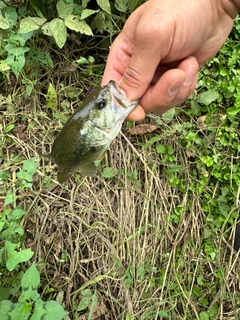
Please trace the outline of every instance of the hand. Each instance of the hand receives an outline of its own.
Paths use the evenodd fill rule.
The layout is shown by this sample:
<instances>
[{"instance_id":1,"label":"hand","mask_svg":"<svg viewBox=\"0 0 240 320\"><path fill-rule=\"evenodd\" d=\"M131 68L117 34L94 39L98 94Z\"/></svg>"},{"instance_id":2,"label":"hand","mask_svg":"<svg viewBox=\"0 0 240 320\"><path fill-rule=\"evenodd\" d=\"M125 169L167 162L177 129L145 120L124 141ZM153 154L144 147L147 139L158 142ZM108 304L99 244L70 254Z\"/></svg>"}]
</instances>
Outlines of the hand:
<instances>
[{"instance_id":1,"label":"hand","mask_svg":"<svg viewBox=\"0 0 240 320\"><path fill-rule=\"evenodd\" d=\"M161 114L187 99L193 92L196 86L198 69L209 59L217 53L227 38L233 26L233 20L237 13L237 9L230 0L196 0L192 1L186 0L179 1L173 0L149 0L133 12L127 21L122 31L115 40L111 47L101 85L107 84L111 79L116 81L125 92L130 100L140 98L140 105L130 114L129 119L140 120L145 117L145 112L153 112L157 114Z\"/></svg>"}]
</instances>

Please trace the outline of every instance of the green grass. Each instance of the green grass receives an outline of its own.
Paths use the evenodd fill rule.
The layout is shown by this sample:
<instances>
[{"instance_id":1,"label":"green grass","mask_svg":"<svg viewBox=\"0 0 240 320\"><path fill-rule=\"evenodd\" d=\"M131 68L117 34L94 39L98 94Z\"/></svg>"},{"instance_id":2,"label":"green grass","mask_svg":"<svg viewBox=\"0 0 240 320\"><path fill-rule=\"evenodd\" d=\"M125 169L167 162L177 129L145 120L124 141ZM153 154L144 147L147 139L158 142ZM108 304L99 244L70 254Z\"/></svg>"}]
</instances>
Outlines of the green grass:
<instances>
[{"instance_id":1,"label":"green grass","mask_svg":"<svg viewBox=\"0 0 240 320\"><path fill-rule=\"evenodd\" d=\"M240 62L238 33L239 20L229 39L217 57L212 59L199 74L199 81L196 93L182 106L162 117L149 115L143 123L156 126L153 132L133 135L129 129L138 129L139 123L125 123L121 134L115 139L99 169L99 175L95 178L83 178L78 173L65 184L60 186L56 180L56 166L48 160L39 158L40 154L48 152L58 131L69 116L91 88L100 82L107 50L101 48L102 38L91 39L78 51L58 50L42 40L43 53L50 51L52 62L31 73L27 69L24 78L26 82L10 83L3 82L1 96L0 147L1 152L0 191L0 301L8 301L3 307L15 310L10 319L17 319L16 313L25 312L23 319L33 319L40 315L47 320L56 306L55 320L62 319L64 313L60 305L69 313L64 319L114 319L137 320L164 319L236 320L240 317L239 274L239 254L234 251L233 246L236 221L239 215L240 174L239 161L240 80L239 67ZM33 273L30 283L26 281L29 271ZM89 63L82 64L79 57L85 57ZM30 84L30 97L25 93ZM44 305L46 313L41 313Z\"/></svg>"}]
</instances>

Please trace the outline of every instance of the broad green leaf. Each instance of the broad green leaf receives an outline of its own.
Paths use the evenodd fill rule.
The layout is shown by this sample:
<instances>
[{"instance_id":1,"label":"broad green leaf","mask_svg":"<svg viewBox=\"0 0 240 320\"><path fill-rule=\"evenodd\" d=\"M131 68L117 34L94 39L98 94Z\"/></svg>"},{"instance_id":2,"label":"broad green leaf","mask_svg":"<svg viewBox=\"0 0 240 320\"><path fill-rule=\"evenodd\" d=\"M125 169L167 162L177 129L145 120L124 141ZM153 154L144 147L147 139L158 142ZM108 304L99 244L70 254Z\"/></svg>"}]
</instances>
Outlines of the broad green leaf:
<instances>
[{"instance_id":1,"label":"broad green leaf","mask_svg":"<svg viewBox=\"0 0 240 320\"><path fill-rule=\"evenodd\" d=\"M19 55L9 54L6 60L7 63L11 68L16 77L18 78L25 64L25 59L24 55ZM26 51L28 51L27 49Z\"/></svg>"},{"instance_id":2,"label":"broad green leaf","mask_svg":"<svg viewBox=\"0 0 240 320\"><path fill-rule=\"evenodd\" d=\"M32 157L24 162L23 166L20 172L17 172L16 176L21 179L23 179L27 181L32 182L33 178L33 175L36 173L39 163L37 159L37 157Z\"/></svg>"},{"instance_id":3,"label":"broad green leaf","mask_svg":"<svg viewBox=\"0 0 240 320\"><path fill-rule=\"evenodd\" d=\"M82 4L83 8L86 8L88 3L91 1L89 0L82 0Z\"/></svg>"},{"instance_id":4,"label":"broad green leaf","mask_svg":"<svg viewBox=\"0 0 240 320\"><path fill-rule=\"evenodd\" d=\"M231 116L236 116L240 111L240 107L233 106L235 107L231 107L227 108L227 114Z\"/></svg>"},{"instance_id":5,"label":"broad green leaf","mask_svg":"<svg viewBox=\"0 0 240 320\"><path fill-rule=\"evenodd\" d=\"M162 144L158 144L156 147L156 150L158 154L167 154L167 147L166 146Z\"/></svg>"},{"instance_id":6,"label":"broad green leaf","mask_svg":"<svg viewBox=\"0 0 240 320\"><path fill-rule=\"evenodd\" d=\"M68 3L68 4L63 1L64 0L59 0L57 3L57 9L59 17L62 17L60 18L65 19L67 16L72 14L73 10L73 3Z\"/></svg>"},{"instance_id":7,"label":"broad green leaf","mask_svg":"<svg viewBox=\"0 0 240 320\"><path fill-rule=\"evenodd\" d=\"M9 320L9 313L14 307L14 303L13 303L9 300L2 300L4 301L0 301L1 318L3 320Z\"/></svg>"},{"instance_id":8,"label":"broad green leaf","mask_svg":"<svg viewBox=\"0 0 240 320\"><path fill-rule=\"evenodd\" d=\"M118 172L118 169L117 168L107 167L103 169L102 176L105 178L112 178L116 176Z\"/></svg>"},{"instance_id":9,"label":"broad green leaf","mask_svg":"<svg viewBox=\"0 0 240 320\"><path fill-rule=\"evenodd\" d=\"M22 33L27 33L39 29L41 25L43 25L46 21L46 19L44 18L39 18L29 17L25 17L27 18L23 18L20 22L20 27L19 32Z\"/></svg>"},{"instance_id":10,"label":"broad green leaf","mask_svg":"<svg viewBox=\"0 0 240 320\"><path fill-rule=\"evenodd\" d=\"M28 213L24 210L20 208L16 208L11 212L10 217L14 219L14 220L18 220L20 219L25 215Z\"/></svg>"},{"instance_id":11,"label":"broad green leaf","mask_svg":"<svg viewBox=\"0 0 240 320\"><path fill-rule=\"evenodd\" d=\"M93 295L92 291L90 289L86 289L81 291L81 295L83 295L85 297L92 297Z\"/></svg>"},{"instance_id":12,"label":"broad green leaf","mask_svg":"<svg viewBox=\"0 0 240 320\"><path fill-rule=\"evenodd\" d=\"M32 306L32 304L27 302L23 303L17 303L13 304L13 308L8 314L10 318L10 319L15 320L15 319L22 320L28 320L31 312Z\"/></svg>"},{"instance_id":13,"label":"broad green leaf","mask_svg":"<svg viewBox=\"0 0 240 320\"><path fill-rule=\"evenodd\" d=\"M53 85L52 84L51 82L48 87L48 89L46 97L46 103L47 101L46 107L48 108L52 108L50 109L56 108L58 104L57 103L57 94L55 89Z\"/></svg>"},{"instance_id":14,"label":"broad green leaf","mask_svg":"<svg viewBox=\"0 0 240 320\"><path fill-rule=\"evenodd\" d=\"M5 248L7 253L7 257L6 266L9 271L13 271L17 264L21 263L19 262L23 262L27 261L31 258L34 253L29 249L27 249L19 251L15 251L15 249L18 245L19 244L15 244L9 241L6 241L5 244Z\"/></svg>"},{"instance_id":15,"label":"broad green leaf","mask_svg":"<svg viewBox=\"0 0 240 320\"><path fill-rule=\"evenodd\" d=\"M102 10L109 14L111 14L111 9L109 0L97 0L97 3Z\"/></svg>"},{"instance_id":16,"label":"broad green leaf","mask_svg":"<svg viewBox=\"0 0 240 320\"><path fill-rule=\"evenodd\" d=\"M37 25L41 26L48 20L46 18L32 17L31 18Z\"/></svg>"},{"instance_id":17,"label":"broad green leaf","mask_svg":"<svg viewBox=\"0 0 240 320\"><path fill-rule=\"evenodd\" d=\"M128 3L128 10L131 12L135 10L141 3L141 1L139 0L129 0Z\"/></svg>"},{"instance_id":18,"label":"broad green leaf","mask_svg":"<svg viewBox=\"0 0 240 320\"><path fill-rule=\"evenodd\" d=\"M6 222L4 221L0 221L0 232L1 232ZM2 219L2 218L1 217L1 219Z\"/></svg>"},{"instance_id":19,"label":"broad green leaf","mask_svg":"<svg viewBox=\"0 0 240 320\"><path fill-rule=\"evenodd\" d=\"M51 32L50 22L48 22L44 24L41 28L42 31L44 35L51 36L53 36L52 30Z\"/></svg>"},{"instance_id":20,"label":"broad green leaf","mask_svg":"<svg viewBox=\"0 0 240 320\"><path fill-rule=\"evenodd\" d=\"M11 190L8 190L5 197L4 206L5 207L9 204L14 202L16 198L15 194L13 194Z\"/></svg>"},{"instance_id":21,"label":"broad green leaf","mask_svg":"<svg viewBox=\"0 0 240 320\"><path fill-rule=\"evenodd\" d=\"M201 160L205 165L206 163L207 168L208 167L212 166L214 162L213 163L213 159L209 156L203 156L202 155Z\"/></svg>"},{"instance_id":22,"label":"broad green leaf","mask_svg":"<svg viewBox=\"0 0 240 320\"><path fill-rule=\"evenodd\" d=\"M1 29L5 30L9 28L10 26L8 22L1 14L1 11L0 14L0 29Z\"/></svg>"},{"instance_id":23,"label":"broad green leaf","mask_svg":"<svg viewBox=\"0 0 240 320\"><path fill-rule=\"evenodd\" d=\"M22 302L32 300L36 301L39 297L39 292L38 294L37 289L40 283L40 278L38 270L37 271L36 267L34 262L29 269L25 272L21 280L22 293L19 297L19 302Z\"/></svg>"},{"instance_id":24,"label":"broad green leaf","mask_svg":"<svg viewBox=\"0 0 240 320\"><path fill-rule=\"evenodd\" d=\"M63 20L61 19L55 18L50 22L49 26L58 47L61 48L63 47L66 41L67 37L67 32L65 24Z\"/></svg>"},{"instance_id":25,"label":"broad green leaf","mask_svg":"<svg viewBox=\"0 0 240 320\"><path fill-rule=\"evenodd\" d=\"M80 302L78 306L77 307L76 311L81 311L86 309L90 303L91 301L91 297L83 297Z\"/></svg>"},{"instance_id":26,"label":"broad green leaf","mask_svg":"<svg viewBox=\"0 0 240 320\"><path fill-rule=\"evenodd\" d=\"M116 9L121 12L126 12L128 8L128 5L129 1L127 0L116 0L114 3Z\"/></svg>"},{"instance_id":27,"label":"broad green leaf","mask_svg":"<svg viewBox=\"0 0 240 320\"><path fill-rule=\"evenodd\" d=\"M98 11L100 10L85 9L84 9L81 14L81 20L83 20L92 15L93 14L100 12Z\"/></svg>"},{"instance_id":28,"label":"broad green leaf","mask_svg":"<svg viewBox=\"0 0 240 320\"><path fill-rule=\"evenodd\" d=\"M158 316L162 318L169 318L169 314L164 310L160 310L162 311L159 311Z\"/></svg>"},{"instance_id":29,"label":"broad green leaf","mask_svg":"<svg viewBox=\"0 0 240 320\"><path fill-rule=\"evenodd\" d=\"M209 90L207 91L199 94L199 95L197 99L198 102L205 105L209 105L210 104L217 99L218 99L219 95L219 93L217 91L213 90Z\"/></svg>"},{"instance_id":30,"label":"broad green leaf","mask_svg":"<svg viewBox=\"0 0 240 320\"><path fill-rule=\"evenodd\" d=\"M201 320L209 320L210 318L209 317L209 313L204 311L202 311L201 313L200 311L199 318Z\"/></svg>"},{"instance_id":31,"label":"broad green leaf","mask_svg":"<svg viewBox=\"0 0 240 320\"><path fill-rule=\"evenodd\" d=\"M162 118L162 120L166 123L170 123L173 119L174 118L176 113L176 109L174 108L172 108L170 109L163 114L161 118Z\"/></svg>"},{"instance_id":32,"label":"broad green leaf","mask_svg":"<svg viewBox=\"0 0 240 320\"><path fill-rule=\"evenodd\" d=\"M2 13L5 13L3 14L10 26L12 26L16 25L17 19L18 19L18 15L16 11L16 8L12 6L9 6L4 8L2 9Z\"/></svg>"},{"instance_id":33,"label":"broad green leaf","mask_svg":"<svg viewBox=\"0 0 240 320\"><path fill-rule=\"evenodd\" d=\"M45 302L41 300L41 298L37 299L32 317L31 316L30 320L40 320L38 319L45 320L62 320L68 313L62 307L62 306L55 301L50 300L50 301Z\"/></svg>"},{"instance_id":34,"label":"broad green leaf","mask_svg":"<svg viewBox=\"0 0 240 320\"><path fill-rule=\"evenodd\" d=\"M96 25L97 28L100 33L104 33L103 32L105 29L106 25L105 18L105 14L103 12L99 12L95 18L94 18Z\"/></svg>"},{"instance_id":35,"label":"broad green leaf","mask_svg":"<svg viewBox=\"0 0 240 320\"><path fill-rule=\"evenodd\" d=\"M64 21L66 26L70 29L80 33L82 34L89 35L93 35L92 31L89 25L83 20L79 20L77 16L73 15L69 15L71 16L66 17Z\"/></svg>"},{"instance_id":36,"label":"broad green leaf","mask_svg":"<svg viewBox=\"0 0 240 320\"><path fill-rule=\"evenodd\" d=\"M85 57L80 57L79 59L75 61L77 63L81 65L84 64L89 64L88 58L87 60Z\"/></svg>"}]
</instances>

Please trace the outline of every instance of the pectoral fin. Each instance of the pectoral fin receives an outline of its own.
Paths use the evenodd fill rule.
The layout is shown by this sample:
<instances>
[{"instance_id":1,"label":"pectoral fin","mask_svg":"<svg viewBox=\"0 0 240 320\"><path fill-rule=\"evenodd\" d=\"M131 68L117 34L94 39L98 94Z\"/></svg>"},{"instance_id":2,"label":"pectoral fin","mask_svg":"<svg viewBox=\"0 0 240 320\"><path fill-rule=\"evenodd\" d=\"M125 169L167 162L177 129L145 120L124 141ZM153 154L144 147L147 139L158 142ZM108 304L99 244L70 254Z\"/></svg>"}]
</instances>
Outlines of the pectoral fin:
<instances>
[{"instance_id":1,"label":"pectoral fin","mask_svg":"<svg viewBox=\"0 0 240 320\"><path fill-rule=\"evenodd\" d=\"M61 183L61 184L65 182L69 179L72 174L59 171L57 175L59 183Z\"/></svg>"},{"instance_id":2,"label":"pectoral fin","mask_svg":"<svg viewBox=\"0 0 240 320\"><path fill-rule=\"evenodd\" d=\"M83 176L89 176L93 177L96 176L97 170L96 166L95 166L94 162L90 162L90 163L83 165L80 166L80 170Z\"/></svg>"}]
</instances>

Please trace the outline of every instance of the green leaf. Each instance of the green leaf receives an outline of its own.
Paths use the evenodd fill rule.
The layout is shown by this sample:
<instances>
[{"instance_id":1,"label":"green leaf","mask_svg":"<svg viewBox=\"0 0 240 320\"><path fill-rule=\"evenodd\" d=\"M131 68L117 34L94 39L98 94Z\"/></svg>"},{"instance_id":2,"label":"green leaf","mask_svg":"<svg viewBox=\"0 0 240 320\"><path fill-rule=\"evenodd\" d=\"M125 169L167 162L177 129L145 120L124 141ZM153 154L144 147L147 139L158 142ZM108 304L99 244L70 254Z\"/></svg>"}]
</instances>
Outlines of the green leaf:
<instances>
[{"instance_id":1,"label":"green leaf","mask_svg":"<svg viewBox=\"0 0 240 320\"><path fill-rule=\"evenodd\" d=\"M203 312L205 311L201 312L200 312L199 316L200 320L209 320L210 319L209 316L208 312Z\"/></svg>"},{"instance_id":2,"label":"green leaf","mask_svg":"<svg viewBox=\"0 0 240 320\"><path fill-rule=\"evenodd\" d=\"M77 63L81 65L84 64L89 64L88 58L87 60L85 57L80 57L79 59L75 61Z\"/></svg>"},{"instance_id":3,"label":"green leaf","mask_svg":"<svg viewBox=\"0 0 240 320\"><path fill-rule=\"evenodd\" d=\"M10 132L14 129L15 125L14 124L10 124L6 126L5 131L6 132Z\"/></svg>"},{"instance_id":4,"label":"green leaf","mask_svg":"<svg viewBox=\"0 0 240 320\"><path fill-rule=\"evenodd\" d=\"M173 119L174 118L176 113L176 109L174 108L172 108L170 109L163 114L161 118L162 118L162 120L166 123L170 123Z\"/></svg>"},{"instance_id":5,"label":"green leaf","mask_svg":"<svg viewBox=\"0 0 240 320\"><path fill-rule=\"evenodd\" d=\"M77 16L73 15L68 15L70 16L66 17L64 21L66 26L70 29L80 33L82 34L89 35L93 35L92 31L89 25L83 20L79 20Z\"/></svg>"},{"instance_id":6,"label":"green leaf","mask_svg":"<svg viewBox=\"0 0 240 320\"><path fill-rule=\"evenodd\" d=\"M116 0L114 3L116 9L121 12L126 12L128 8L128 5L129 1L127 0Z\"/></svg>"},{"instance_id":7,"label":"green leaf","mask_svg":"<svg viewBox=\"0 0 240 320\"><path fill-rule=\"evenodd\" d=\"M118 172L118 169L110 167L107 167L103 169L102 176L105 178L112 178L116 176Z\"/></svg>"},{"instance_id":8,"label":"green leaf","mask_svg":"<svg viewBox=\"0 0 240 320\"><path fill-rule=\"evenodd\" d=\"M100 12L98 11L100 10L85 9L84 9L81 14L81 18L79 19L83 20L92 15L93 14Z\"/></svg>"},{"instance_id":9,"label":"green leaf","mask_svg":"<svg viewBox=\"0 0 240 320\"><path fill-rule=\"evenodd\" d=\"M90 289L86 289L81 291L81 295L83 295L85 297L92 297L93 295L92 291Z\"/></svg>"},{"instance_id":10,"label":"green leaf","mask_svg":"<svg viewBox=\"0 0 240 320\"><path fill-rule=\"evenodd\" d=\"M33 314L30 320L40 320L38 319L45 320L62 320L68 313L62 307L62 306L55 301L49 300L51 301L44 302L40 297L36 302Z\"/></svg>"},{"instance_id":11,"label":"green leaf","mask_svg":"<svg viewBox=\"0 0 240 320\"><path fill-rule=\"evenodd\" d=\"M50 109L56 108L58 104L57 101L57 94L55 89L53 85L51 84L53 83L49 83L48 89L46 97L46 103L47 101L46 107L48 108L52 108Z\"/></svg>"},{"instance_id":12,"label":"green leaf","mask_svg":"<svg viewBox=\"0 0 240 320\"><path fill-rule=\"evenodd\" d=\"M27 18L23 18L20 22L20 27L19 32L22 33L26 33L39 29L41 25L43 25L46 21L46 19L44 18L39 18L29 17L25 17Z\"/></svg>"},{"instance_id":13,"label":"green leaf","mask_svg":"<svg viewBox=\"0 0 240 320\"><path fill-rule=\"evenodd\" d=\"M64 0L59 0L57 3L57 9L59 17L62 17L60 18L65 19L67 16L72 14L73 10L73 3L68 3L68 4L63 1Z\"/></svg>"},{"instance_id":14,"label":"green leaf","mask_svg":"<svg viewBox=\"0 0 240 320\"><path fill-rule=\"evenodd\" d=\"M215 90L209 90L207 91L199 94L199 95L197 99L198 102L205 105L209 105L210 104L214 101L219 98L219 93Z\"/></svg>"},{"instance_id":15,"label":"green leaf","mask_svg":"<svg viewBox=\"0 0 240 320\"><path fill-rule=\"evenodd\" d=\"M39 163L37 159L38 159L36 156L25 161L21 170L21 171L16 173L16 176L21 179L25 180L29 182L32 182L33 178L33 175L36 173Z\"/></svg>"},{"instance_id":16,"label":"green leaf","mask_svg":"<svg viewBox=\"0 0 240 320\"><path fill-rule=\"evenodd\" d=\"M7 20L8 19L6 19L1 15L1 11L0 14L0 29L1 29L5 30L9 28L10 26Z\"/></svg>"},{"instance_id":17,"label":"green leaf","mask_svg":"<svg viewBox=\"0 0 240 320\"><path fill-rule=\"evenodd\" d=\"M130 12L134 11L141 3L141 1L139 0L129 0L128 3L128 8Z\"/></svg>"},{"instance_id":18,"label":"green leaf","mask_svg":"<svg viewBox=\"0 0 240 320\"><path fill-rule=\"evenodd\" d=\"M9 215L12 219L17 220L21 219L23 216L27 214L28 213L24 210L20 208L15 208L11 213L10 215Z\"/></svg>"},{"instance_id":19,"label":"green leaf","mask_svg":"<svg viewBox=\"0 0 240 320\"><path fill-rule=\"evenodd\" d=\"M9 6L4 8L3 7L2 12L3 14L10 26L12 26L16 25L17 19L18 19L18 15L16 11L16 8L12 6Z\"/></svg>"},{"instance_id":20,"label":"green leaf","mask_svg":"<svg viewBox=\"0 0 240 320\"><path fill-rule=\"evenodd\" d=\"M207 168L208 167L212 166L214 162L213 163L213 159L209 156L203 156L200 158L203 163L206 164Z\"/></svg>"},{"instance_id":21,"label":"green leaf","mask_svg":"<svg viewBox=\"0 0 240 320\"><path fill-rule=\"evenodd\" d=\"M105 29L106 25L105 18L105 14L103 12L99 12L95 18L94 17L95 23L97 28L100 33L104 33L103 32Z\"/></svg>"},{"instance_id":22,"label":"green leaf","mask_svg":"<svg viewBox=\"0 0 240 320\"><path fill-rule=\"evenodd\" d=\"M39 297L40 296L38 292L37 293L37 289L40 283L40 278L38 270L37 270L34 262L29 269L25 272L21 280L22 293L19 297L19 302L22 302L30 300L36 301Z\"/></svg>"},{"instance_id":23,"label":"green leaf","mask_svg":"<svg viewBox=\"0 0 240 320\"><path fill-rule=\"evenodd\" d=\"M162 318L169 318L169 315L166 311L162 310L160 312L159 310L158 316Z\"/></svg>"},{"instance_id":24,"label":"green leaf","mask_svg":"<svg viewBox=\"0 0 240 320\"><path fill-rule=\"evenodd\" d=\"M48 22L44 24L41 28L42 31L44 35L51 36L53 36L52 30L51 32L50 22Z\"/></svg>"},{"instance_id":25,"label":"green leaf","mask_svg":"<svg viewBox=\"0 0 240 320\"><path fill-rule=\"evenodd\" d=\"M158 144L156 147L156 150L158 154L167 154L167 147L166 146L162 144Z\"/></svg>"},{"instance_id":26,"label":"green leaf","mask_svg":"<svg viewBox=\"0 0 240 320\"><path fill-rule=\"evenodd\" d=\"M25 64L25 59L24 55L21 55L9 54L6 60L7 64L8 64L17 78L19 77L20 73L22 70Z\"/></svg>"},{"instance_id":27,"label":"green leaf","mask_svg":"<svg viewBox=\"0 0 240 320\"><path fill-rule=\"evenodd\" d=\"M101 9L109 14L111 14L111 10L110 3L108 0L97 0L97 3Z\"/></svg>"},{"instance_id":28,"label":"green leaf","mask_svg":"<svg viewBox=\"0 0 240 320\"><path fill-rule=\"evenodd\" d=\"M7 257L6 266L9 271L13 271L17 264L21 263L19 262L23 262L27 261L33 256L34 252L33 252L29 249L22 250L18 252L19 251L15 251L15 249L18 245L19 244L15 244L9 241L6 241L5 244L5 248L7 253Z\"/></svg>"},{"instance_id":29,"label":"green leaf","mask_svg":"<svg viewBox=\"0 0 240 320\"><path fill-rule=\"evenodd\" d=\"M89 0L82 0L82 4L83 8L86 8L88 3L91 1Z\"/></svg>"},{"instance_id":30,"label":"green leaf","mask_svg":"<svg viewBox=\"0 0 240 320\"><path fill-rule=\"evenodd\" d=\"M16 198L15 194L12 193L11 190L8 190L5 197L4 206L5 207L9 204L14 202Z\"/></svg>"},{"instance_id":31,"label":"green leaf","mask_svg":"<svg viewBox=\"0 0 240 320\"><path fill-rule=\"evenodd\" d=\"M3 320L9 320L9 313L14 307L14 303L13 303L9 300L3 300L5 301L0 301L1 318Z\"/></svg>"},{"instance_id":32,"label":"green leaf","mask_svg":"<svg viewBox=\"0 0 240 320\"><path fill-rule=\"evenodd\" d=\"M80 302L78 306L77 307L76 311L81 311L86 309L91 301L91 297L83 297Z\"/></svg>"},{"instance_id":33,"label":"green leaf","mask_svg":"<svg viewBox=\"0 0 240 320\"><path fill-rule=\"evenodd\" d=\"M227 108L227 114L231 116L236 116L240 111L240 107L233 106L235 107L231 107Z\"/></svg>"},{"instance_id":34,"label":"green leaf","mask_svg":"<svg viewBox=\"0 0 240 320\"><path fill-rule=\"evenodd\" d=\"M67 37L67 32L65 24L63 20L61 19L56 18L52 20L49 25L51 32L59 48L62 48L64 45L66 41Z\"/></svg>"}]
</instances>

